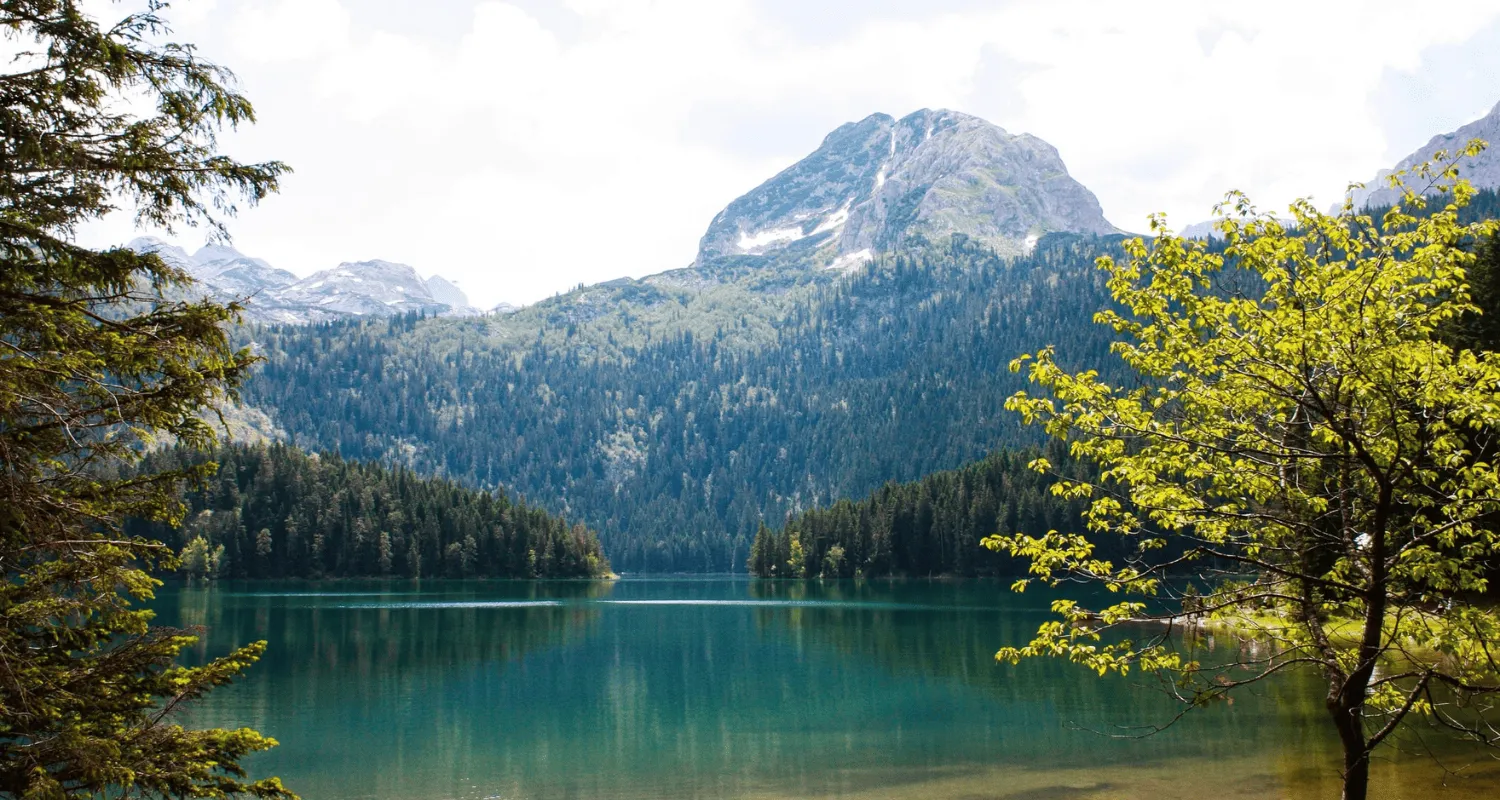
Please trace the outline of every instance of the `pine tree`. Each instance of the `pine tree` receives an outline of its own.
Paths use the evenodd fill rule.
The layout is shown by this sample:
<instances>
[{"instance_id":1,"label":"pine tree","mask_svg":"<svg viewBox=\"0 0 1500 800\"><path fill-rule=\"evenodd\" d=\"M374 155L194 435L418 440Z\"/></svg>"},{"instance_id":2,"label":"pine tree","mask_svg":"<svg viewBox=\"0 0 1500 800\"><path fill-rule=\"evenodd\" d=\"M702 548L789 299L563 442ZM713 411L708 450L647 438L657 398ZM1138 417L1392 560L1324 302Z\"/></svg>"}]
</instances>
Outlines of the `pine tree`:
<instances>
[{"instance_id":1,"label":"pine tree","mask_svg":"<svg viewBox=\"0 0 1500 800\"><path fill-rule=\"evenodd\" d=\"M6 0L0 4L0 27L21 52L0 77L0 368L0 616L0 796L35 798L91 798L105 795L292 798L276 778L248 782L239 761L276 743L250 730L191 730L177 723L174 708L230 681L259 657L265 643L255 643L196 669L173 664L191 633L155 627L139 605L157 584L146 570L172 565L176 558L163 545L120 533L126 516L172 521L182 517L175 490L182 478L205 478L208 467L111 478L154 437L168 434L187 446L204 446L214 435L201 413L226 397L245 375L252 357L232 347L223 329L236 309L190 298L188 276L151 254L83 249L72 241L76 226L118 209L161 228L200 224L222 235L222 217L240 200L255 202L276 188L282 164L241 164L215 152L216 132L254 119L250 103L233 90L230 73L198 58L191 46L156 43L167 33L160 0L110 26L86 16L79 0ZM213 571L214 552L204 552L202 570ZM154 102L154 110L138 114L140 98Z\"/></svg>"}]
</instances>

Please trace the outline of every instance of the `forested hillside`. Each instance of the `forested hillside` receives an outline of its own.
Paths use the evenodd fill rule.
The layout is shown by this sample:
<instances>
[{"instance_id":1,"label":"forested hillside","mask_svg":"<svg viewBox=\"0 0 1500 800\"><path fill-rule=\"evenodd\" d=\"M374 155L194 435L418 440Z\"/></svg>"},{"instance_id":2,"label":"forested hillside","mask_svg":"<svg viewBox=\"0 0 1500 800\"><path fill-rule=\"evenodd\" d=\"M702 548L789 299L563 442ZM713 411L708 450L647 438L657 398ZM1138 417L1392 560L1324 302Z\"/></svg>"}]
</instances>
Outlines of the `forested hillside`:
<instances>
[{"instance_id":1,"label":"forested hillside","mask_svg":"<svg viewBox=\"0 0 1500 800\"><path fill-rule=\"evenodd\" d=\"M1041 535L1050 530L1080 530L1086 501L1060 499L1050 492L1056 473L1079 479L1086 467L1069 458L1065 447L1052 440L1044 453L1054 472L1045 476L1029 468L1029 463L1043 453L1034 449L1004 450L960 469L938 472L907 484L888 484L860 501L843 499L826 508L810 510L790 519L778 530L762 525L753 541L747 566L758 577L811 578L948 575L977 576L1011 575L1025 569L1008 556L992 553L979 545L982 539L999 531Z\"/></svg>"},{"instance_id":2,"label":"forested hillside","mask_svg":"<svg viewBox=\"0 0 1500 800\"><path fill-rule=\"evenodd\" d=\"M211 454L185 450L164 451L148 456L141 469L158 472L213 459L220 468L203 486L187 492L188 515L180 528L132 520L128 531L166 542L177 550L188 549L185 568L192 573L234 578L413 577L586 577L604 575L610 570L594 532L495 494L477 491L446 480L420 477L404 466L392 468L306 453L288 445L226 446Z\"/></svg>"},{"instance_id":3,"label":"forested hillside","mask_svg":"<svg viewBox=\"0 0 1500 800\"><path fill-rule=\"evenodd\" d=\"M1111 367L1110 332L1091 320L1109 301L1093 259L1114 249L1117 239L1055 233L1024 257L1004 260L962 235L938 244L922 242L836 281L775 283L783 269L770 265L762 290L716 294L711 307L669 312L645 295L569 321L540 325L530 343L517 343L515 325L503 318L429 319L411 315L390 320L257 329L250 333L266 361L243 395L304 446L338 451L348 458L396 463L483 489L501 487L596 528L616 568L628 571L719 571L743 569L759 524L779 525L789 515L982 459L998 448L1040 444L1002 404L1025 380L1006 369L1015 356L1053 344L1065 363ZM892 563L894 572L963 571L954 562ZM1464 216L1492 216L1500 206L1494 191L1484 191ZM587 292L563 305L577 311Z\"/></svg>"},{"instance_id":4,"label":"forested hillside","mask_svg":"<svg viewBox=\"0 0 1500 800\"><path fill-rule=\"evenodd\" d=\"M617 569L633 571L741 571L759 522L870 491L891 480L908 480L980 459L999 446L1036 441L1002 405L1025 379L1006 370L1015 355L1049 343L1076 364L1106 362L1108 333L1090 320L1108 298L1092 262L1113 240L1054 234L1028 256L1008 261L962 237L883 258L861 273L819 289L770 326L746 310L738 325L765 331L754 346L727 346L737 331L720 329L708 337L686 332L604 352L550 341L517 348L488 338L489 319L375 321L257 330L253 337L268 361L245 389L245 401L267 412L302 445L337 450L347 458L394 462L484 488L504 486L533 501L596 526ZM596 321L624 328L615 341L631 340L629 314ZM598 342L599 329L577 333Z\"/></svg>"}]
</instances>

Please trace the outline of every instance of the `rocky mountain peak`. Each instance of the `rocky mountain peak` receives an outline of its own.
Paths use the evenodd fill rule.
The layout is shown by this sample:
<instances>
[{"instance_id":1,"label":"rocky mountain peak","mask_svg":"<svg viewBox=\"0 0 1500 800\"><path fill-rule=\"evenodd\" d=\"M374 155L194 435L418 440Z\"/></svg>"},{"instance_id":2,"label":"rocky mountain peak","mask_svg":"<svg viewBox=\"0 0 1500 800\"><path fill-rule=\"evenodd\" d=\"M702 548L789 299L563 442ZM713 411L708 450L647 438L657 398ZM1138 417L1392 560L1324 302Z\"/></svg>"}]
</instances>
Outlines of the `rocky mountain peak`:
<instances>
[{"instance_id":1,"label":"rocky mountain peak","mask_svg":"<svg viewBox=\"0 0 1500 800\"><path fill-rule=\"evenodd\" d=\"M439 275L433 275L424 282L434 300L448 306L452 309L467 309L471 308L467 295L455 284Z\"/></svg>"},{"instance_id":2,"label":"rocky mountain peak","mask_svg":"<svg viewBox=\"0 0 1500 800\"><path fill-rule=\"evenodd\" d=\"M433 309L439 305L414 268L408 265L378 260L357 262L345 262L332 269L320 271L296 283L281 295L281 300L310 307L326 313L346 315L382 315L403 313L409 311Z\"/></svg>"},{"instance_id":3,"label":"rocky mountain peak","mask_svg":"<svg viewBox=\"0 0 1500 800\"><path fill-rule=\"evenodd\" d=\"M1022 253L1044 234L1056 231L1114 233L1094 195L1069 176L1057 150L1035 136L1012 134L980 118L954 111L925 109L899 119L878 113L834 129L814 152L729 205L713 221L700 244L697 265L739 255L761 255L791 247L805 248L831 266L851 265L898 246L907 236L918 235L933 239L959 233L980 239L1004 254Z\"/></svg>"},{"instance_id":4,"label":"rocky mountain peak","mask_svg":"<svg viewBox=\"0 0 1500 800\"><path fill-rule=\"evenodd\" d=\"M1355 208L1374 207L1393 205L1401 196L1387 184L1387 177L1396 171L1409 171L1430 160L1437 151L1442 150L1451 154L1463 148L1471 139L1480 138L1492 145L1474 158L1459 163L1460 175L1478 188L1500 188L1500 143L1500 104L1496 104L1488 114L1451 132L1435 136L1425 145L1404 158L1391 170L1382 170L1361 189L1354 191L1353 198ZM1411 180L1412 188L1420 188Z\"/></svg>"},{"instance_id":5,"label":"rocky mountain peak","mask_svg":"<svg viewBox=\"0 0 1500 800\"><path fill-rule=\"evenodd\" d=\"M169 265L196 274L195 268L196 264L191 256L182 248L155 237L143 236L132 240L124 247L137 253L155 253Z\"/></svg>"}]
</instances>

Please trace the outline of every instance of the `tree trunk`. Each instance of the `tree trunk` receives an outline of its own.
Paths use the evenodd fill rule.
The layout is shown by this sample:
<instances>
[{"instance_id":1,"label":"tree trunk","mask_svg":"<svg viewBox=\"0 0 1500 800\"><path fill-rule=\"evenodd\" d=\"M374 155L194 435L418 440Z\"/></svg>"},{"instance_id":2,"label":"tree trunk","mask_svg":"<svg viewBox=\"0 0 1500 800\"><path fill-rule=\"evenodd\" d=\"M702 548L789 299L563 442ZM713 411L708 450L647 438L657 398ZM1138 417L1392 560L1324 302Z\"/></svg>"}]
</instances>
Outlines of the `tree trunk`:
<instances>
[{"instance_id":1,"label":"tree trunk","mask_svg":"<svg viewBox=\"0 0 1500 800\"><path fill-rule=\"evenodd\" d=\"M1330 702L1329 707L1341 740L1343 751L1343 783L1342 800L1366 800L1369 782L1370 753L1362 721L1361 706L1351 707L1342 703Z\"/></svg>"}]
</instances>

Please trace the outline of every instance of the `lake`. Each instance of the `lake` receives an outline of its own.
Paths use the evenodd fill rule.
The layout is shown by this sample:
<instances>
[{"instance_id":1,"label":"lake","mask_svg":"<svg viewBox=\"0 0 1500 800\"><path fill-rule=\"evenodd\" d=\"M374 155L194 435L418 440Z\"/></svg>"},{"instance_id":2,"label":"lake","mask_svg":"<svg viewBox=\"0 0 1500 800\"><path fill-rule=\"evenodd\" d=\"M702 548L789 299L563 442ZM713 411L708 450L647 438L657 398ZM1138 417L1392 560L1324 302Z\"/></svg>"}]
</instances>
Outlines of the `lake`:
<instances>
[{"instance_id":1,"label":"lake","mask_svg":"<svg viewBox=\"0 0 1500 800\"><path fill-rule=\"evenodd\" d=\"M1233 798L1337 798L1337 747L1322 710L1318 682L1295 674L1194 714L1156 737L1119 738L1170 718L1175 709L1149 677L1103 679L1066 663L994 664L996 648L1024 641L1046 616L1046 596L1011 594L1004 583L981 581L758 582L728 577L572 582L223 583L210 588L165 587L154 604L160 623L208 627L191 659L223 654L231 645L265 638L271 649L242 682L214 693L188 712L192 724L251 725L283 745L248 762L257 775L278 774L307 800L458 800L552 798L910 798L982 800ZM1455 777L1424 758L1391 752L1375 766L1376 798L1489 798L1500 794L1500 764L1469 751L1446 749L1433 745ZM1430 746L1411 735L1406 748Z\"/></svg>"}]
</instances>

